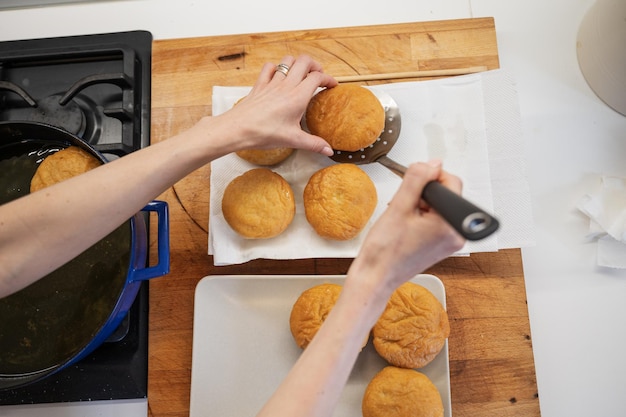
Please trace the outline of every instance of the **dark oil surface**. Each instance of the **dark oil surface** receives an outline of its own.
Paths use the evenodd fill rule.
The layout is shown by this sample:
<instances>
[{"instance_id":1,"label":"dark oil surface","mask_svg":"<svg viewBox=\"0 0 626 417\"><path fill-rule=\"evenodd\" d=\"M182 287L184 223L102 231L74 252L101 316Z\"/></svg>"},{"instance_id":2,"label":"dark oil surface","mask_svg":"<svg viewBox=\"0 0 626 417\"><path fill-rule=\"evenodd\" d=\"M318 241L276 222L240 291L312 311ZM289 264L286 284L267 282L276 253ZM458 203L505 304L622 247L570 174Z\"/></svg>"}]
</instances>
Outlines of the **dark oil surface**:
<instances>
[{"instance_id":1,"label":"dark oil surface","mask_svg":"<svg viewBox=\"0 0 626 417\"><path fill-rule=\"evenodd\" d=\"M29 194L30 188L30 182L39 164L47 156L65 147L54 143L37 141L22 141L22 142L5 145L0 144L0 204L6 203L24 195Z\"/></svg>"},{"instance_id":2,"label":"dark oil surface","mask_svg":"<svg viewBox=\"0 0 626 417\"><path fill-rule=\"evenodd\" d=\"M74 356L89 343L108 319L124 286L129 266L131 238L130 221L126 223L64 266L26 288L10 296L0 299L0 375L18 375L45 369L65 362ZM62 148L42 142L30 141L9 147L0 145L0 205L29 193L30 183L38 165L44 157ZM76 233L80 233L80 227L76 226Z\"/></svg>"}]
</instances>

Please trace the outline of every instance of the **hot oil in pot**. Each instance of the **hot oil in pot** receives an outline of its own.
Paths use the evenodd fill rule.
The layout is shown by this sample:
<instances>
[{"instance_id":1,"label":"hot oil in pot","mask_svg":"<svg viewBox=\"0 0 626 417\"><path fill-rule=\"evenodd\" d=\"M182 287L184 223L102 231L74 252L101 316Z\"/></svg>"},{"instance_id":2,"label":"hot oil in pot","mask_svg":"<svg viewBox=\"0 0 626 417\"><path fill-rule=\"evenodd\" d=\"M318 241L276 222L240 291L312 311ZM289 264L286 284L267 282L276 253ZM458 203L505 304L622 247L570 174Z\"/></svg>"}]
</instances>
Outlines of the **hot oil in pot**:
<instances>
[{"instance_id":1,"label":"hot oil in pot","mask_svg":"<svg viewBox=\"0 0 626 417\"><path fill-rule=\"evenodd\" d=\"M30 182L40 162L47 156L63 148L62 146L53 143L37 141L24 141L4 146L0 146L0 205L30 193Z\"/></svg>"},{"instance_id":2,"label":"hot oil in pot","mask_svg":"<svg viewBox=\"0 0 626 417\"><path fill-rule=\"evenodd\" d=\"M108 319L124 287L130 261L131 231L129 222L127 222L70 262L23 290L0 300L0 374L17 375L38 371L59 365L76 355L97 334ZM22 144L7 158L0 160L0 205L29 193L30 181L43 157L60 149L30 142Z\"/></svg>"},{"instance_id":3,"label":"hot oil in pot","mask_svg":"<svg viewBox=\"0 0 626 417\"><path fill-rule=\"evenodd\" d=\"M45 369L63 363L77 354L97 333L108 319L118 299L125 282L130 260L130 225L126 223L73 260L37 282L19 292L0 300L0 353L0 374L20 374Z\"/></svg>"}]
</instances>

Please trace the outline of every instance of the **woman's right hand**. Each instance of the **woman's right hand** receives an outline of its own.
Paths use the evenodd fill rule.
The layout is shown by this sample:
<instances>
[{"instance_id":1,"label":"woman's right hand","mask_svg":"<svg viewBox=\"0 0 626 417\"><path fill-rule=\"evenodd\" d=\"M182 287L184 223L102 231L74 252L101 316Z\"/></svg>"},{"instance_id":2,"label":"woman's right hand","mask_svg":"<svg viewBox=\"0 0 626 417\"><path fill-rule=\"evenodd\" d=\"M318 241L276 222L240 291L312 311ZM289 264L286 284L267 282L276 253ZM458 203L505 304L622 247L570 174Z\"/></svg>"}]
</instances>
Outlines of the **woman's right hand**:
<instances>
[{"instance_id":1,"label":"woman's right hand","mask_svg":"<svg viewBox=\"0 0 626 417\"><path fill-rule=\"evenodd\" d=\"M387 208L369 232L353 265L357 270L360 268L375 269L378 273L366 275L385 281L379 283L391 292L399 285L462 248L466 241L437 213L429 207L420 197L426 184L431 181L438 181L460 195L462 187L461 179L442 170L441 161L432 161L428 163L416 163L409 166L404 176L403 182ZM354 274L356 279L361 274Z\"/></svg>"}]
</instances>

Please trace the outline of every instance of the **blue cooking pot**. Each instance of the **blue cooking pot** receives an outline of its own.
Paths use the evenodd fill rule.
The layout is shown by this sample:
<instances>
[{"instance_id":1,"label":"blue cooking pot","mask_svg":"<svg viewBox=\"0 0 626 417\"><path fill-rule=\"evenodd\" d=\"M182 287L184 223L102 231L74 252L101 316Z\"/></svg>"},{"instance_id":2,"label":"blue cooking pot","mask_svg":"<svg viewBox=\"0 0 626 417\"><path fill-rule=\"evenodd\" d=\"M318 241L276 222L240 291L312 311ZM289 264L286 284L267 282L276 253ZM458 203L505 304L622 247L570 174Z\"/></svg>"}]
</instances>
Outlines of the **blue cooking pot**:
<instances>
[{"instance_id":1,"label":"blue cooking pot","mask_svg":"<svg viewBox=\"0 0 626 417\"><path fill-rule=\"evenodd\" d=\"M98 347L116 330L134 302L142 281L167 274L169 270L169 224L167 203L153 200L141 211L82 254L57 270L26 288L0 300L0 390L20 387L41 380L79 361ZM46 156L69 146L79 146L105 163L107 159L83 140L61 129L39 123L21 122L0 122L0 205L28 193L30 181L40 162ZM147 266L148 246L147 222L150 211L157 216L157 232L158 258L154 266Z\"/></svg>"}]
</instances>

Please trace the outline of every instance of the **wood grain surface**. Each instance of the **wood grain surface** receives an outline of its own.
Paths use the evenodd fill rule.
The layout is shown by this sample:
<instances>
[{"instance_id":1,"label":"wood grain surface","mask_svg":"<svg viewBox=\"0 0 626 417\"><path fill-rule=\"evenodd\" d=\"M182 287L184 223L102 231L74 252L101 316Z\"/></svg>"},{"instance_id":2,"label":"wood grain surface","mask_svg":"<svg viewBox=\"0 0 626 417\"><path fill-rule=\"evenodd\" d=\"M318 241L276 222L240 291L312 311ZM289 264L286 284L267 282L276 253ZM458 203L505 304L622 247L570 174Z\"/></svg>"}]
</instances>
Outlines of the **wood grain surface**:
<instances>
[{"instance_id":1,"label":"wood grain surface","mask_svg":"<svg viewBox=\"0 0 626 417\"><path fill-rule=\"evenodd\" d=\"M492 18L408 23L404 24L252 34L156 41L153 52L152 143L159 142L191 126L203 115L211 114L212 85L251 86L265 62L278 63L284 55L309 54L323 64L326 72L336 76L463 68L479 66L495 69L499 67L495 25ZM520 250L515 249L447 259L426 272L438 276L445 283L451 328L449 343L453 416L540 416L523 272ZM149 373L148 405L150 417L189 416L192 347L193 301L195 286L203 276L218 274L308 274L323 275L346 274L351 259L256 260L240 265L216 267L207 254L210 164L188 176L160 196L170 206L171 271L168 276L150 281ZM151 236L151 257L156 258L156 238ZM391 81L381 80L366 83L372 85Z\"/></svg>"}]
</instances>

